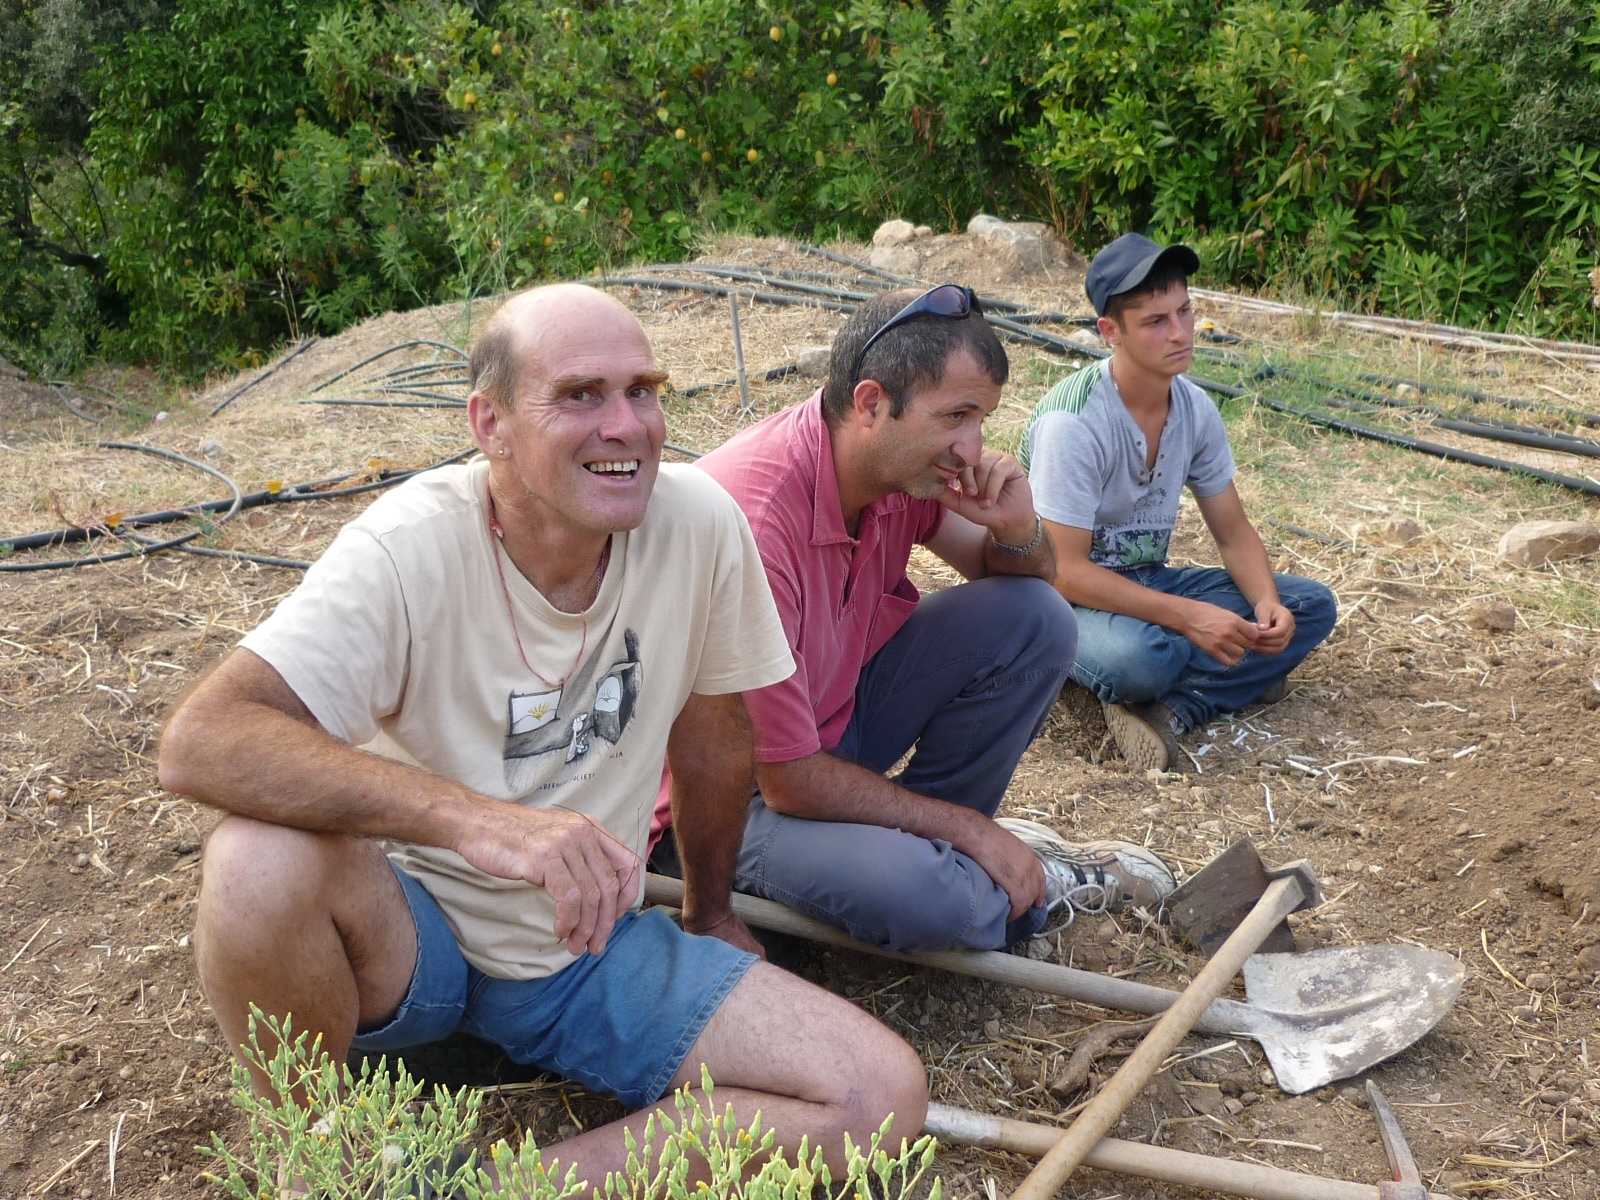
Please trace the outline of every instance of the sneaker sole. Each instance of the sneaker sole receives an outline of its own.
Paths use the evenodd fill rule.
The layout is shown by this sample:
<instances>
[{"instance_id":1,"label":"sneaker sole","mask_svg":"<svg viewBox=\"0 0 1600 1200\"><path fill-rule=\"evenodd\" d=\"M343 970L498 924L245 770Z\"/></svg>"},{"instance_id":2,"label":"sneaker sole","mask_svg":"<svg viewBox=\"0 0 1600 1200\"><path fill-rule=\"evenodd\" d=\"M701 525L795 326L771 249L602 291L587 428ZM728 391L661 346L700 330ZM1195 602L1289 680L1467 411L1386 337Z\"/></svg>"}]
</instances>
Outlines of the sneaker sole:
<instances>
[{"instance_id":1,"label":"sneaker sole","mask_svg":"<svg viewBox=\"0 0 1600 1200\"><path fill-rule=\"evenodd\" d=\"M1106 722L1120 753L1127 762L1141 769L1167 770L1171 766L1172 758L1167 742L1156 729L1122 705L1104 704L1103 709Z\"/></svg>"}]
</instances>

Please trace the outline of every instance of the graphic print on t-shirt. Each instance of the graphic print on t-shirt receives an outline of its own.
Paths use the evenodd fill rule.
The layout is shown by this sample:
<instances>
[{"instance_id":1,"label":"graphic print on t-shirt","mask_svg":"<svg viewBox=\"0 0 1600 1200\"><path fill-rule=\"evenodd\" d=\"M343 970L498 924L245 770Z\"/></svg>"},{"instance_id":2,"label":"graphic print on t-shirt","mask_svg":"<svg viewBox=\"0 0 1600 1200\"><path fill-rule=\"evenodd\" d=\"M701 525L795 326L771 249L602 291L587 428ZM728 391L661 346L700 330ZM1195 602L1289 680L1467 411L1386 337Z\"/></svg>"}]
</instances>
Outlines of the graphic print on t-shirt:
<instances>
[{"instance_id":1,"label":"graphic print on t-shirt","mask_svg":"<svg viewBox=\"0 0 1600 1200\"><path fill-rule=\"evenodd\" d=\"M589 754L593 736L615 745L630 722L637 707L643 680L637 633L630 627L624 630L625 658L613 661L596 683L590 686L602 659L597 655L590 658L563 687L510 692L507 704L507 730L503 753L506 783L515 793L523 792L544 768L534 760L554 752L564 751L564 764L573 762Z\"/></svg>"}]
</instances>

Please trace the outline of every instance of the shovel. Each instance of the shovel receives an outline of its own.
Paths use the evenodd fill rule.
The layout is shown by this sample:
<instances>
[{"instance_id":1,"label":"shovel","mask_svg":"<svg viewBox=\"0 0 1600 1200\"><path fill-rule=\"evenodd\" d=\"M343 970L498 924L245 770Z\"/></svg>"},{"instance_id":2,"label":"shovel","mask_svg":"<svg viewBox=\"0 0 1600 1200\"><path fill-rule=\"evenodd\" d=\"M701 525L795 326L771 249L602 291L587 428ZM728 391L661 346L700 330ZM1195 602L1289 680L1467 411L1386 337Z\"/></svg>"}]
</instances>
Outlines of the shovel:
<instances>
[{"instance_id":1,"label":"shovel","mask_svg":"<svg viewBox=\"0 0 1600 1200\"><path fill-rule=\"evenodd\" d=\"M1252 1038L1262 1046L1283 1090L1296 1095L1356 1074L1415 1043L1449 1012L1465 978L1462 966L1447 954L1402 945L1323 949L1295 955L1255 955L1243 968L1249 1002L1214 1000L1193 1027L1200 1032ZM1164 1012L1182 993L995 951L949 950L896 953L853 940L845 933L774 902L734 893L731 907L747 924L825 944L934 967L1113 1009L1151 1014ZM644 892L648 902L681 908L684 888L680 880L650 873Z\"/></svg>"}]
</instances>

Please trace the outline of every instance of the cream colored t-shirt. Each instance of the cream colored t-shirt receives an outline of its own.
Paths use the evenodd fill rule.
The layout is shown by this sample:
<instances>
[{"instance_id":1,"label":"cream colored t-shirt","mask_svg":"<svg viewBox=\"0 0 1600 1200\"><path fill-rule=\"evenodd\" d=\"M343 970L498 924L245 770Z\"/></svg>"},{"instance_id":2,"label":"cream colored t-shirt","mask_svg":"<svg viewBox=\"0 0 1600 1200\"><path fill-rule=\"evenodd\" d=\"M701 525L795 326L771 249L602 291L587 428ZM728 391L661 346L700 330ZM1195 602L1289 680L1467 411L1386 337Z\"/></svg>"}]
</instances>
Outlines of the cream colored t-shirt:
<instances>
[{"instance_id":1,"label":"cream colored t-shirt","mask_svg":"<svg viewBox=\"0 0 1600 1200\"><path fill-rule=\"evenodd\" d=\"M373 752L412 763L490 797L541 807L562 806L591 816L643 858L670 728L689 695L744 692L786 679L794 665L749 528L733 500L702 471L663 465L642 525L613 537L610 560L595 603L580 615L555 610L508 560L501 560L515 618L515 634L496 566L486 515L488 464L482 458L423 474L394 490L345 527L295 591L242 644L274 667L329 734ZM486 875L445 849L392 842L385 849L437 899L468 961L492 977L544 978L575 960L554 934L555 904L545 889Z\"/></svg>"}]
</instances>

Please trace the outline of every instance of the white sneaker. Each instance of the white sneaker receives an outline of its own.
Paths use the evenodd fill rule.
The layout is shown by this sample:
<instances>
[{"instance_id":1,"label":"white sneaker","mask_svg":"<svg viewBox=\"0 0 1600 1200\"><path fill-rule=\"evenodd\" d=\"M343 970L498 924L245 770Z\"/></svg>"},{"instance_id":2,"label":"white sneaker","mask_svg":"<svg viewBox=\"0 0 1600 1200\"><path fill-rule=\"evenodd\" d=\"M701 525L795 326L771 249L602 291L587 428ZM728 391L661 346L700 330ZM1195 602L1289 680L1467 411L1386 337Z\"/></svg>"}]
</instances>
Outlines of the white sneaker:
<instances>
[{"instance_id":1,"label":"white sneaker","mask_svg":"<svg viewBox=\"0 0 1600 1200\"><path fill-rule=\"evenodd\" d=\"M1046 933L1070 925L1079 911L1090 916L1141 906L1154 913L1177 886L1172 872L1156 854L1139 844L1116 840L1102 840L1081 844L1071 843L1046 826L1023 818L996 818L996 823L1025 843L1040 859L1046 874Z\"/></svg>"}]
</instances>

